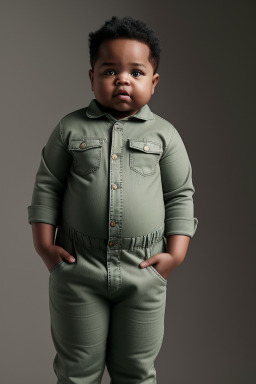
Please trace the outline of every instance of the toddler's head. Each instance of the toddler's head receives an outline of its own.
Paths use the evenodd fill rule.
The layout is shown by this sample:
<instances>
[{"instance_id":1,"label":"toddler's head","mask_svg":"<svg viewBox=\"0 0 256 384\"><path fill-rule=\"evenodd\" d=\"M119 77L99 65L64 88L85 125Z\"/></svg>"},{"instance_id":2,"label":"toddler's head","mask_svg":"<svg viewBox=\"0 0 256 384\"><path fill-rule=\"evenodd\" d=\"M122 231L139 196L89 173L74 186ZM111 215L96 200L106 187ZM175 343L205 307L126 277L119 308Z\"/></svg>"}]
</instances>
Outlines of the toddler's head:
<instances>
[{"instance_id":1,"label":"toddler's head","mask_svg":"<svg viewBox=\"0 0 256 384\"><path fill-rule=\"evenodd\" d=\"M117 119L120 119L131 115L135 113L149 101L159 80L159 75L157 71L159 64L161 50L159 44L159 40L152 29L147 26L143 21L128 16L120 19L114 15L111 20L107 21L98 31L89 33L89 45L91 69L89 71L89 76L91 83L91 88L94 93L96 99L104 109ZM122 94L116 95L119 91Z\"/></svg>"}]
</instances>

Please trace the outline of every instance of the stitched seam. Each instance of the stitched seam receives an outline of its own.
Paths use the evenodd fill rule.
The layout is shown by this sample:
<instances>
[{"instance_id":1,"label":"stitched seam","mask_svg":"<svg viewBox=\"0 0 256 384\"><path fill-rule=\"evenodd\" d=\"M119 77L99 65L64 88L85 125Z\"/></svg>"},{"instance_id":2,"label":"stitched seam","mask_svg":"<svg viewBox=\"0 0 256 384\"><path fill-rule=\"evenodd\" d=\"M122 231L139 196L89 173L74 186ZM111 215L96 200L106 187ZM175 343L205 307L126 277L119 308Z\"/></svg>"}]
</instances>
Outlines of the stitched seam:
<instances>
[{"instance_id":1,"label":"stitched seam","mask_svg":"<svg viewBox=\"0 0 256 384\"><path fill-rule=\"evenodd\" d=\"M194 221L194 218L190 218L180 217L172 217L174 218L167 219L166 218L165 223L169 221L176 220L181 220L190 221Z\"/></svg>"},{"instance_id":2,"label":"stitched seam","mask_svg":"<svg viewBox=\"0 0 256 384\"><path fill-rule=\"evenodd\" d=\"M165 238L166 236L166 238L173 235L183 235L191 237L194 236L190 234L192 233L177 231L174 230L173 232L166 232Z\"/></svg>"},{"instance_id":3,"label":"stitched seam","mask_svg":"<svg viewBox=\"0 0 256 384\"><path fill-rule=\"evenodd\" d=\"M134 165L134 153L130 152L129 153L129 165L130 169L139 174L143 176L144 177L151 176L155 174L156 173L156 169L157 165L159 162L161 158L161 156L156 156L156 159L154 167L152 171L147 173L143 173L137 169L140 168L135 166ZM159 155L159 152L158 154L155 155ZM150 153L153 154L155 153Z\"/></svg>"},{"instance_id":4,"label":"stitched seam","mask_svg":"<svg viewBox=\"0 0 256 384\"><path fill-rule=\"evenodd\" d=\"M107 140L104 138L100 138L97 136L86 136L82 135L84 136L78 136L70 138L70 141L77 141L75 140L79 141L85 139L86 141L86 139L90 140L91 139L95 139L99 141Z\"/></svg>"},{"instance_id":5,"label":"stitched seam","mask_svg":"<svg viewBox=\"0 0 256 384\"><path fill-rule=\"evenodd\" d=\"M129 141L129 145L131 148L135 148L140 150L146 153L162 153L162 144L158 142L150 140L148 140L145 138L143 138L143 140L140 138L134 138L126 140ZM147 143L151 144L150 143L154 144L159 148L160 152L156 152L156 150L151 151L147 151L137 146L136 146L135 142L133 145L132 142L133 141L143 143L143 144Z\"/></svg>"}]
</instances>

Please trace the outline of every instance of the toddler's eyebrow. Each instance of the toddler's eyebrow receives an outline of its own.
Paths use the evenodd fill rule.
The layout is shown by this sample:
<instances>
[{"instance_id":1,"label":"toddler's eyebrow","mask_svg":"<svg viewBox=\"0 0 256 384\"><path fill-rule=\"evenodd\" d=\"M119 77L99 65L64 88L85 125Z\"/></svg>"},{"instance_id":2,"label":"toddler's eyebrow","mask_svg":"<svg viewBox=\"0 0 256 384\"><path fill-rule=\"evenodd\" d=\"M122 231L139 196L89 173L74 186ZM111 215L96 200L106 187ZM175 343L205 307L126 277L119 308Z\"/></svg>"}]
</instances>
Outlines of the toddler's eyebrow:
<instances>
[{"instance_id":1,"label":"toddler's eyebrow","mask_svg":"<svg viewBox=\"0 0 256 384\"><path fill-rule=\"evenodd\" d=\"M146 66L144 64L140 63L128 63L129 65L134 66L138 66L146 68ZM110 62L105 62L100 65L102 66L107 66L116 65L116 63Z\"/></svg>"}]
</instances>

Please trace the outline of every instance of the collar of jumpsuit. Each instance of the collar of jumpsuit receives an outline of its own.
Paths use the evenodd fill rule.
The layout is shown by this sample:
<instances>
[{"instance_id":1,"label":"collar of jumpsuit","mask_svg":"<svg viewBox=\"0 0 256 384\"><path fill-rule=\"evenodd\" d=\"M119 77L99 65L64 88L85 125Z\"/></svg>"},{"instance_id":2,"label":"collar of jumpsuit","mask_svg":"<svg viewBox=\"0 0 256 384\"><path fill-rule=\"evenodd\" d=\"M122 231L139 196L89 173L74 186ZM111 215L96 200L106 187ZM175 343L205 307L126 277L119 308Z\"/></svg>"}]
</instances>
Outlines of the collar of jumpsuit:
<instances>
[{"instance_id":1,"label":"collar of jumpsuit","mask_svg":"<svg viewBox=\"0 0 256 384\"><path fill-rule=\"evenodd\" d=\"M116 119L111 115L107 112L103 110L101 106L95 98L93 99L92 99L86 111L86 115L91 118L97 118L106 115L110 117L115 121L121 121ZM148 105L149 104L146 104L134 114L125 118L121 119L122 120L127 120L131 118L135 118L145 120L154 120L154 117Z\"/></svg>"}]
</instances>

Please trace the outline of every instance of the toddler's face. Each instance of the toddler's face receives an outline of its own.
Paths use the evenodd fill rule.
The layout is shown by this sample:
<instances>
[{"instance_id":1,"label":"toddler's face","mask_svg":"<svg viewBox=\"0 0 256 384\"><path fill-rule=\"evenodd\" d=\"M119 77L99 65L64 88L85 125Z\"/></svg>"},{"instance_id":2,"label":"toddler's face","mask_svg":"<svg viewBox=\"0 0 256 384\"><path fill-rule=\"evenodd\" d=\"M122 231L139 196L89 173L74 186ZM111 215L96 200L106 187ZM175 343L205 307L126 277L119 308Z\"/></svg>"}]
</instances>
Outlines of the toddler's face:
<instances>
[{"instance_id":1,"label":"toddler's face","mask_svg":"<svg viewBox=\"0 0 256 384\"><path fill-rule=\"evenodd\" d=\"M91 83L91 88L94 93L96 99L104 108L108 112L117 119L120 119L131 115L135 113L149 101L159 80L159 74L153 75L153 68L148 59L150 51L149 47L145 44L136 40L119 38L117 39L104 41L99 48L99 56L94 67L94 71L90 68L89 75ZM114 95L120 90L126 90L128 95L118 96Z\"/></svg>"}]
</instances>

